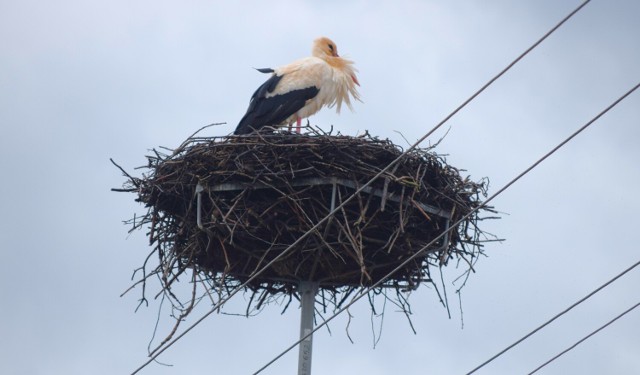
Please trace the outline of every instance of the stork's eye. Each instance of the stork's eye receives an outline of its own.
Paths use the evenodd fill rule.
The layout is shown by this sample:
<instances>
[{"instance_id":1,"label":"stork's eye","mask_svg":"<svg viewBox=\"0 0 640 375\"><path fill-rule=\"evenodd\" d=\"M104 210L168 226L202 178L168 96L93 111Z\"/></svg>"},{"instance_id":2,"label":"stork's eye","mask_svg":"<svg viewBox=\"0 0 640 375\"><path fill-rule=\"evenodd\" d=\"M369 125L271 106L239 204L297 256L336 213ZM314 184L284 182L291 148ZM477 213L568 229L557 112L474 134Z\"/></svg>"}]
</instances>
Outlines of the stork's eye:
<instances>
[{"instance_id":1,"label":"stork's eye","mask_svg":"<svg viewBox=\"0 0 640 375\"><path fill-rule=\"evenodd\" d=\"M331 51L333 52L334 50L334 46L331 44L328 45L328 46Z\"/></svg>"}]
</instances>

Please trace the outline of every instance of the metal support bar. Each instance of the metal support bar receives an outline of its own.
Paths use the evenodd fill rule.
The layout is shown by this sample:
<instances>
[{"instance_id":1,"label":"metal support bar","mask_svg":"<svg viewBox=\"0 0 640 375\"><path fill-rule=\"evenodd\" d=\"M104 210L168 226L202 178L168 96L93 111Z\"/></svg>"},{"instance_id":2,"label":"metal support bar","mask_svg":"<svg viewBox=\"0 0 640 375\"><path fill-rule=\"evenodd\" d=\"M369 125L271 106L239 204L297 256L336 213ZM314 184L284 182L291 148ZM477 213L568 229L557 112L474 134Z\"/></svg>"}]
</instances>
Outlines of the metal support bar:
<instances>
[{"instance_id":1,"label":"metal support bar","mask_svg":"<svg viewBox=\"0 0 640 375\"><path fill-rule=\"evenodd\" d=\"M301 313L300 336L301 339L312 332L314 324L314 308L315 298L318 288L318 284L310 281L303 281L299 283L298 292L301 302ZM299 344L298 375L311 375L311 370L313 335L310 335Z\"/></svg>"},{"instance_id":2,"label":"metal support bar","mask_svg":"<svg viewBox=\"0 0 640 375\"><path fill-rule=\"evenodd\" d=\"M230 182L213 185L207 187L208 190L213 192L228 191L236 191L248 188L255 189L272 189L273 187L294 186L340 185L356 190L360 187L351 180L333 177L319 178L315 176L310 178L302 178L293 180L287 184L280 183L266 184L261 182L243 183ZM400 197L392 193L388 194L383 194L383 189L374 188L369 185L361 191L392 201L400 202ZM451 217L451 212L420 202L416 202L424 211L445 218ZM201 186L199 183L196 187L196 194L198 191L197 186Z\"/></svg>"},{"instance_id":3,"label":"metal support bar","mask_svg":"<svg viewBox=\"0 0 640 375\"><path fill-rule=\"evenodd\" d=\"M197 225L199 229L204 229L203 225L202 224L201 211L202 199L201 194L204 190L203 186L197 183L195 192L197 196Z\"/></svg>"},{"instance_id":4,"label":"metal support bar","mask_svg":"<svg viewBox=\"0 0 640 375\"><path fill-rule=\"evenodd\" d=\"M332 185L332 191L331 204L330 211L333 211L335 208L336 196L337 188L337 184L334 182Z\"/></svg>"}]
</instances>

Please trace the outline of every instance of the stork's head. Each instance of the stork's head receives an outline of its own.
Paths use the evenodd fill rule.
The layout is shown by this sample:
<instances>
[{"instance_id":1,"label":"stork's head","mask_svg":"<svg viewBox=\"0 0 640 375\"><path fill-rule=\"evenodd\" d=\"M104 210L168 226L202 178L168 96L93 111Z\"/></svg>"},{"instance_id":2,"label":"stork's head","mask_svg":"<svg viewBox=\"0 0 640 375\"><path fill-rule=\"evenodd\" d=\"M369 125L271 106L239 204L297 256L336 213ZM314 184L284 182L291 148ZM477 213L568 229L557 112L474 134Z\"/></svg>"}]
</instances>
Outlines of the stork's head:
<instances>
[{"instance_id":1,"label":"stork's head","mask_svg":"<svg viewBox=\"0 0 640 375\"><path fill-rule=\"evenodd\" d=\"M316 57L320 57L321 58L330 56L335 57L339 57L338 52L336 44L333 41L326 37L321 37L314 40L312 51L312 55Z\"/></svg>"},{"instance_id":2,"label":"stork's head","mask_svg":"<svg viewBox=\"0 0 640 375\"><path fill-rule=\"evenodd\" d=\"M330 65L348 74L351 78L354 84L360 86L355 74L355 68L352 67L353 62L339 57L337 46L333 41L326 37L321 37L314 40L312 51L313 56L323 59ZM357 92L355 96L357 99ZM349 86L352 87L353 83Z\"/></svg>"}]
</instances>

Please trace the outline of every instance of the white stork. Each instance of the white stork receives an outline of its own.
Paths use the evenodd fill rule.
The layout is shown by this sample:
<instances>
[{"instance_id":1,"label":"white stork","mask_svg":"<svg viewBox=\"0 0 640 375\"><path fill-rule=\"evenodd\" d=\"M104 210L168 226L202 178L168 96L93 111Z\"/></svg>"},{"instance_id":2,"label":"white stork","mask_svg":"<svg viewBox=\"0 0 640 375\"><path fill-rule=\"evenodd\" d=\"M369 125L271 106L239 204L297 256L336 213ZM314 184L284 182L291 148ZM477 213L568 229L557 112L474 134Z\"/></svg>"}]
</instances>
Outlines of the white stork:
<instances>
[{"instance_id":1,"label":"white stork","mask_svg":"<svg viewBox=\"0 0 640 375\"><path fill-rule=\"evenodd\" d=\"M350 98L361 101L356 87L359 83L355 74L357 70L353 67L353 62L340 57L335 43L326 37L320 37L313 42L312 56L300 59L289 64L273 69L269 68L257 70L263 73L272 73L271 77L257 89L251 98L247 112L239 122L234 134L247 134L267 126L275 126L289 124L290 128L293 122L297 122L296 131L300 133L301 120L314 114L325 106L332 107L337 104L337 113L339 113L343 102L352 110Z\"/></svg>"}]
</instances>

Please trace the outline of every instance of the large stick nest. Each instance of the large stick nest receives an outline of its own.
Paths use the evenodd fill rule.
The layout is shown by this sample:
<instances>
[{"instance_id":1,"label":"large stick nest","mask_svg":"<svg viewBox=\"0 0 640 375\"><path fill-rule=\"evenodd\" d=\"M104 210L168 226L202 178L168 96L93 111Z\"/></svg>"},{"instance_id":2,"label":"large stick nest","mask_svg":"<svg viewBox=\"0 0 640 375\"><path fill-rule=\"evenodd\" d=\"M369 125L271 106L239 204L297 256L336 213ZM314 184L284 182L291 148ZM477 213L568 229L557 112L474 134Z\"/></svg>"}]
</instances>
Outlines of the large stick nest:
<instances>
[{"instance_id":1,"label":"large stick nest","mask_svg":"<svg viewBox=\"0 0 640 375\"><path fill-rule=\"evenodd\" d=\"M147 213L130 221L135 228L147 227L149 240L160 261L151 268L145 261L143 283L151 275L158 275L164 291L175 297L171 292L172 285L186 270L193 270L192 281L207 281L209 293L226 291L241 284L279 255L277 260L246 285L260 304L270 297L293 294L300 281L319 282L320 293L329 292L336 307L342 303L337 293L350 291L382 281L378 287L393 287L398 292L414 289L424 281L431 282L430 267L445 265L451 258L464 259L470 268L482 251L481 231L476 227L481 215L477 211L434 242L436 237L477 207L485 193L485 182L472 182L430 149L412 150L313 231L313 227L399 156L403 150L391 142L366 135L358 137L313 132L305 135L279 133L221 137L191 137L177 149L164 154L154 149L142 178L130 177L124 188L114 190L136 192L138 201L148 207ZM387 274L409 257L422 250L422 254L392 274Z\"/></svg>"}]
</instances>

